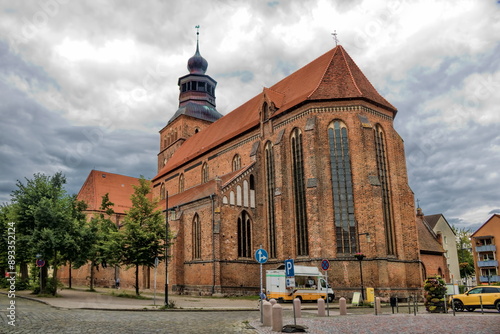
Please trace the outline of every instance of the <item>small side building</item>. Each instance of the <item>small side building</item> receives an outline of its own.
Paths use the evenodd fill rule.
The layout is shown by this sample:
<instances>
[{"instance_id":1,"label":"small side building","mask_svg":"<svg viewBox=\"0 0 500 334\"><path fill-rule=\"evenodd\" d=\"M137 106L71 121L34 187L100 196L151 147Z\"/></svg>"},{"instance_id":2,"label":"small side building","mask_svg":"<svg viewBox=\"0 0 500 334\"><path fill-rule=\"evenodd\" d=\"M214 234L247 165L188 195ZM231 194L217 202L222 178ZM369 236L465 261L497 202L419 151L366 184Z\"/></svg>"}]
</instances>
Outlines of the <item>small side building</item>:
<instances>
[{"instance_id":1,"label":"small side building","mask_svg":"<svg viewBox=\"0 0 500 334\"><path fill-rule=\"evenodd\" d=\"M426 221L421 208L417 208L417 215L416 220L418 236L422 274L424 279L438 275L444 279L447 283L450 283L450 277L445 255L445 250L442 245L441 235L435 233Z\"/></svg>"},{"instance_id":2,"label":"small side building","mask_svg":"<svg viewBox=\"0 0 500 334\"><path fill-rule=\"evenodd\" d=\"M459 265L458 254L456 244L456 235L455 233L447 221L443 214L436 214L432 215L425 215L424 219L427 223L432 229L435 234L440 238L442 242L441 244L445 251L445 256L450 277L447 278L447 281L457 284L461 284L460 268Z\"/></svg>"},{"instance_id":3,"label":"small side building","mask_svg":"<svg viewBox=\"0 0 500 334\"><path fill-rule=\"evenodd\" d=\"M481 284L490 284L500 282L499 269L499 265L498 260L500 256L500 251L496 244L500 238L500 214L494 214L475 232L471 236L474 262L476 277L476 281Z\"/></svg>"}]
</instances>

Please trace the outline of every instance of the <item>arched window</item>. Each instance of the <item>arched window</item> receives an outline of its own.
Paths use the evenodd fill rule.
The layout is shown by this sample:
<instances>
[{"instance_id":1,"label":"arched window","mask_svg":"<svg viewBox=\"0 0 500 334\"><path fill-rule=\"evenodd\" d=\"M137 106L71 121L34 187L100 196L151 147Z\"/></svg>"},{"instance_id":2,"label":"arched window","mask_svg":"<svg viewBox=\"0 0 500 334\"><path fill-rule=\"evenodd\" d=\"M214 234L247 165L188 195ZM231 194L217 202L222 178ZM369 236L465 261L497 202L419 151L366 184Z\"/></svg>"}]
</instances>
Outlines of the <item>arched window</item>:
<instances>
[{"instance_id":1,"label":"arched window","mask_svg":"<svg viewBox=\"0 0 500 334\"><path fill-rule=\"evenodd\" d=\"M328 126L328 133L330 152L331 176L332 180L333 200L334 217L337 251L339 253L353 253L357 251L357 234L354 211L353 189L348 134L346 126L343 122L335 121Z\"/></svg>"},{"instance_id":2,"label":"arched window","mask_svg":"<svg viewBox=\"0 0 500 334\"><path fill-rule=\"evenodd\" d=\"M251 236L251 221L249 216L246 211L242 211L242 212L238 218L237 227L238 225L238 257L250 258L252 257Z\"/></svg>"},{"instance_id":3,"label":"arched window","mask_svg":"<svg viewBox=\"0 0 500 334\"><path fill-rule=\"evenodd\" d=\"M265 173L266 177L267 219L268 228L269 248L269 258L276 258L276 232L275 215L274 204L275 182L274 165L274 161L273 148L271 142L268 142L265 147Z\"/></svg>"},{"instance_id":4,"label":"arched window","mask_svg":"<svg viewBox=\"0 0 500 334\"><path fill-rule=\"evenodd\" d=\"M204 163L202 167L202 183L204 183L208 182L209 178L208 164L206 163Z\"/></svg>"},{"instance_id":5,"label":"arched window","mask_svg":"<svg viewBox=\"0 0 500 334\"><path fill-rule=\"evenodd\" d=\"M250 186L249 184L250 190L250 206L251 208L255 208L255 182L253 174L252 176L251 174L249 180Z\"/></svg>"},{"instance_id":6,"label":"arched window","mask_svg":"<svg viewBox=\"0 0 500 334\"><path fill-rule=\"evenodd\" d=\"M192 249L193 259L201 259L201 227L200 220L198 214L195 214L192 225Z\"/></svg>"},{"instance_id":7,"label":"arched window","mask_svg":"<svg viewBox=\"0 0 500 334\"><path fill-rule=\"evenodd\" d=\"M242 189L240 185L237 185L236 190L236 204L237 206L241 206L242 204Z\"/></svg>"},{"instance_id":8,"label":"arched window","mask_svg":"<svg viewBox=\"0 0 500 334\"><path fill-rule=\"evenodd\" d=\"M248 207L249 205L249 191L248 182L249 181L245 180L243 182L243 205L244 207Z\"/></svg>"},{"instance_id":9,"label":"arched window","mask_svg":"<svg viewBox=\"0 0 500 334\"><path fill-rule=\"evenodd\" d=\"M166 199L165 198L165 184L163 183L161 183L160 188L160 200Z\"/></svg>"},{"instance_id":10,"label":"arched window","mask_svg":"<svg viewBox=\"0 0 500 334\"><path fill-rule=\"evenodd\" d=\"M234 191L231 191L230 193L229 204L231 205L235 205L235 195Z\"/></svg>"},{"instance_id":11,"label":"arched window","mask_svg":"<svg viewBox=\"0 0 500 334\"><path fill-rule=\"evenodd\" d=\"M263 121L267 121L269 118L269 107L267 103L268 102L264 102L263 106L262 107L262 113L263 113L262 117Z\"/></svg>"},{"instance_id":12,"label":"arched window","mask_svg":"<svg viewBox=\"0 0 500 334\"><path fill-rule=\"evenodd\" d=\"M236 171L240 169L241 167L241 159L240 155L236 154L233 158L232 163L232 171Z\"/></svg>"},{"instance_id":13,"label":"arched window","mask_svg":"<svg viewBox=\"0 0 500 334\"><path fill-rule=\"evenodd\" d=\"M179 179L179 193L183 192L184 190L184 175L182 174L180 174Z\"/></svg>"},{"instance_id":14,"label":"arched window","mask_svg":"<svg viewBox=\"0 0 500 334\"><path fill-rule=\"evenodd\" d=\"M380 125L376 125L374 131L377 167L379 180L381 184L382 198L382 206L384 221L387 254L394 255L395 253L395 243L394 226L392 214L391 196L390 191L389 173L386 152L385 136L382 128Z\"/></svg>"},{"instance_id":15,"label":"arched window","mask_svg":"<svg viewBox=\"0 0 500 334\"><path fill-rule=\"evenodd\" d=\"M302 134L299 129L293 129L291 137L291 146L292 168L293 190L295 209L295 217L297 241L297 255L302 256L308 255L308 230L306 206L306 197L305 184L304 167L302 141Z\"/></svg>"}]
</instances>

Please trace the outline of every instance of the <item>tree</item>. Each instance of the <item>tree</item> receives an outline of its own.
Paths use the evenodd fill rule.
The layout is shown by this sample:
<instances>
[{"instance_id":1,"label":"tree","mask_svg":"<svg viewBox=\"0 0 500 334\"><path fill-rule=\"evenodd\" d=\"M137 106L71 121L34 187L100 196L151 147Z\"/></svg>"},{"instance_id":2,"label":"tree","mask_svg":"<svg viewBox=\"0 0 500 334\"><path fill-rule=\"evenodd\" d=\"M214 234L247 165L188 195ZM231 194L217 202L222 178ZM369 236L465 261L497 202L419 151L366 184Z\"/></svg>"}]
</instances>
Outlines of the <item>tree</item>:
<instances>
[{"instance_id":1,"label":"tree","mask_svg":"<svg viewBox=\"0 0 500 334\"><path fill-rule=\"evenodd\" d=\"M456 244L461 277L464 279L466 279L471 276L475 273L473 256L471 251L472 249L472 245L470 239L472 232L469 228L458 228L451 226L456 235Z\"/></svg>"},{"instance_id":2,"label":"tree","mask_svg":"<svg viewBox=\"0 0 500 334\"><path fill-rule=\"evenodd\" d=\"M141 176L139 180L139 185L134 187L134 193L131 197L132 202L132 206L124 220L124 228L120 230L121 238L120 242L122 246L122 256L121 263L129 267L135 266L135 287L136 295L139 295L139 266L154 267L156 257L160 260L164 259L166 232L164 218L161 211L157 209L158 202L149 198L151 190L150 183Z\"/></svg>"},{"instance_id":3,"label":"tree","mask_svg":"<svg viewBox=\"0 0 500 334\"><path fill-rule=\"evenodd\" d=\"M76 200L76 196L69 196L63 187L67 180L62 173L58 172L52 177L41 174L35 174L32 180L26 179L26 185L17 180L17 189L12 192L12 218L16 223L16 231L19 236L15 241L20 254L15 256L21 262L21 271L23 275L23 266L35 259L37 253L47 262L42 271L42 278L40 284L40 292L44 293L47 287L48 292L55 295L57 291L57 275L58 267L71 259L74 255L81 252L81 237L80 232L84 222L84 216L81 203ZM47 283L47 268L50 264L53 269L53 278Z\"/></svg>"},{"instance_id":4,"label":"tree","mask_svg":"<svg viewBox=\"0 0 500 334\"><path fill-rule=\"evenodd\" d=\"M94 290L94 279L95 269L100 266L105 267L109 265L114 265L119 262L120 254L120 245L117 225L112 222L111 218L114 214L113 208L114 204L109 199L109 195L107 192L102 198L100 209L101 212L94 215L85 225L82 231L82 238L85 251L75 262L75 267L79 267L90 261L91 268L90 281L90 290Z\"/></svg>"}]
</instances>

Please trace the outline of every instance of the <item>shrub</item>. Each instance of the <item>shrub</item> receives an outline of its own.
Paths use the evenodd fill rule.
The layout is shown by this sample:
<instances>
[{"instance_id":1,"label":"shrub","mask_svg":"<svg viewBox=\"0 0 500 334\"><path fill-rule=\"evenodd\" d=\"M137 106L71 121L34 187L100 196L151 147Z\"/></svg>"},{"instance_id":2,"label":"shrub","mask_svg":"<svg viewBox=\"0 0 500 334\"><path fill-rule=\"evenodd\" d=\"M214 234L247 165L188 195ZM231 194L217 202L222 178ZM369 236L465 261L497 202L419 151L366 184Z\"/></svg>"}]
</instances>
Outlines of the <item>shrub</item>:
<instances>
[{"instance_id":1,"label":"shrub","mask_svg":"<svg viewBox=\"0 0 500 334\"><path fill-rule=\"evenodd\" d=\"M427 279L424 285L425 295L425 306L427 311L433 313L438 313L445 312L445 304L444 300L447 290L446 286L445 281L438 276L434 276Z\"/></svg>"}]
</instances>

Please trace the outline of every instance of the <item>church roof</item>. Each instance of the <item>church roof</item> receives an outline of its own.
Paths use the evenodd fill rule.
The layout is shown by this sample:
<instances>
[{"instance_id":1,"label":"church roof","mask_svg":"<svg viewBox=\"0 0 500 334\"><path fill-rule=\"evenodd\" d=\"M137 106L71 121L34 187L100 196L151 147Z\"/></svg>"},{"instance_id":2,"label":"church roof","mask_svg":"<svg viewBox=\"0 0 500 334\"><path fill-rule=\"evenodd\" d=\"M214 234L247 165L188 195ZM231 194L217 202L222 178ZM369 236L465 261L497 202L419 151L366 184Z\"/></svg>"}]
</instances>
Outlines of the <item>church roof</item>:
<instances>
[{"instance_id":1,"label":"church roof","mask_svg":"<svg viewBox=\"0 0 500 334\"><path fill-rule=\"evenodd\" d=\"M109 193L109 200L114 203L113 210L117 213L123 214L130 209L132 205L130 197L134 192L133 186L139 186L139 179L132 177L96 170L92 170L86 180L79 192L77 198L86 202L88 206L86 210L93 211L98 211L101 205L102 197L107 193Z\"/></svg>"},{"instance_id":2,"label":"church roof","mask_svg":"<svg viewBox=\"0 0 500 334\"><path fill-rule=\"evenodd\" d=\"M302 103L310 101L339 100L351 100L355 99L369 101L395 114L398 110L378 93L344 49L339 45L303 67L248 101L187 140L175 153L154 179L161 177L170 171L188 162L231 139L246 132L260 123L259 109L265 96L275 104L278 109L272 116L272 118Z\"/></svg>"},{"instance_id":3,"label":"church roof","mask_svg":"<svg viewBox=\"0 0 500 334\"><path fill-rule=\"evenodd\" d=\"M430 226L428 225L424 219L420 219L417 217L416 221L418 234L419 248L421 253L444 253L445 251L443 247L439 242L436 235L432 230Z\"/></svg>"}]
</instances>

